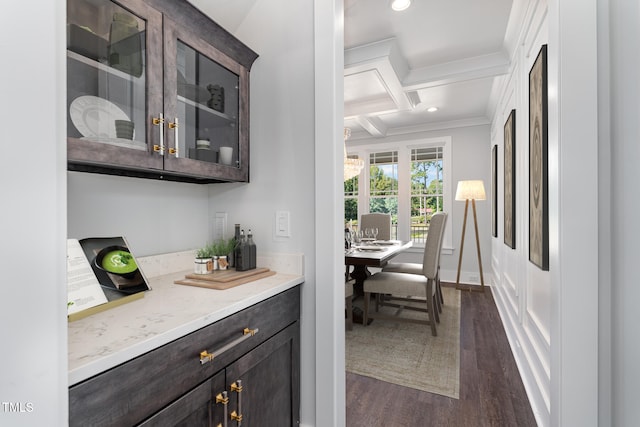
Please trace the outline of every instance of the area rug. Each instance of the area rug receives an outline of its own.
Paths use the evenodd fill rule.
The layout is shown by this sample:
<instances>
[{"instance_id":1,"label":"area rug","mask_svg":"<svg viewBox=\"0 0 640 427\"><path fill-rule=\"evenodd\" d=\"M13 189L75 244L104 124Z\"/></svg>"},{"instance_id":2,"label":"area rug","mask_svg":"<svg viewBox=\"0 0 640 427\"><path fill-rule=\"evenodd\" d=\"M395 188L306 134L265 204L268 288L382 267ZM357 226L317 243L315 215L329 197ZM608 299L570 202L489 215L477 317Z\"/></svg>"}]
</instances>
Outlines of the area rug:
<instances>
[{"instance_id":1,"label":"area rug","mask_svg":"<svg viewBox=\"0 0 640 427\"><path fill-rule=\"evenodd\" d=\"M346 331L346 371L353 373L408 387L459 399L460 325L460 293L453 288L442 287L445 302L438 326L436 338L431 335L430 326L389 320L376 319L366 327L354 322L353 331ZM404 310L401 316L417 316L424 319L427 314ZM382 310L392 313L397 309L383 306ZM362 307L362 302L360 298L355 304Z\"/></svg>"}]
</instances>

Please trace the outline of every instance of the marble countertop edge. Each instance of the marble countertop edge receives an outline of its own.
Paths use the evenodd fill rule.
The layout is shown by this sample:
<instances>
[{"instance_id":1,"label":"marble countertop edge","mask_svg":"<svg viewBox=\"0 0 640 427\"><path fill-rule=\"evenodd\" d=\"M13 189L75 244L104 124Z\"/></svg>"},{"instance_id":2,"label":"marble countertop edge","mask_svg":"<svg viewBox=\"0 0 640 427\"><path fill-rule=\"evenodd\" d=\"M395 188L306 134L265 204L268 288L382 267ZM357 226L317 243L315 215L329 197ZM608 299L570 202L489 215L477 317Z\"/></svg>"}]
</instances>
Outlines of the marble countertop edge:
<instances>
[{"instance_id":1,"label":"marble countertop edge","mask_svg":"<svg viewBox=\"0 0 640 427\"><path fill-rule=\"evenodd\" d=\"M147 292L143 298L93 315L86 318L69 323L69 363L68 380L70 386L81 382L175 340L304 282L304 275L298 274L280 273L222 291L191 286L177 285L173 282L183 277L188 271L177 272L149 278L152 290Z\"/></svg>"}]
</instances>

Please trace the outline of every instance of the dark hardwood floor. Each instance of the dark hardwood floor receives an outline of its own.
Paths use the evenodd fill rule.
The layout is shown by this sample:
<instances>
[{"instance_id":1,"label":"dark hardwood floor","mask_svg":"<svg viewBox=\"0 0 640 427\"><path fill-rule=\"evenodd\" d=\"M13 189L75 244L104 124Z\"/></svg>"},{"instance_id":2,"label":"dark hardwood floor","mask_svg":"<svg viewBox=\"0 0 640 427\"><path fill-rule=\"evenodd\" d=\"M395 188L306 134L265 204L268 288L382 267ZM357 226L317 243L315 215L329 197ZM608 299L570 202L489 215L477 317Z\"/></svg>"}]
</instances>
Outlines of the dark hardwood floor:
<instances>
[{"instance_id":1,"label":"dark hardwood floor","mask_svg":"<svg viewBox=\"0 0 640 427\"><path fill-rule=\"evenodd\" d=\"M492 426L537 426L490 289L483 293L461 291L460 372L460 387L459 400L392 384L347 372L346 379L346 426L351 427L450 426L454 427L463 426L477 427Z\"/></svg>"}]
</instances>

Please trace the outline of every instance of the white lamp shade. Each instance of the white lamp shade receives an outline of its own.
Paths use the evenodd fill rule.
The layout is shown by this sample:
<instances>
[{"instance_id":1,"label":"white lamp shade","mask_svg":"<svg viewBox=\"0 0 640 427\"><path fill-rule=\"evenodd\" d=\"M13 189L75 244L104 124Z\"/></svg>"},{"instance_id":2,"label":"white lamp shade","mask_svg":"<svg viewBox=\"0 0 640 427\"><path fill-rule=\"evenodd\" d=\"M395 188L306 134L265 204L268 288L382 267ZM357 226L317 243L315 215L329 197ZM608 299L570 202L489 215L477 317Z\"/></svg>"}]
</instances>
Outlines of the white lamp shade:
<instances>
[{"instance_id":1,"label":"white lamp shade","mask_svg":"<svg viewBox=\"0 0 640 427\"><path fill-rule=\"evenodd\" d=\"M472 200L486 200L486 196L483 181L481 180L469 180L465 181L459 181L457 187L456 195L455 196L455 200L459 201Z\"/></svg>"}]
</instances>

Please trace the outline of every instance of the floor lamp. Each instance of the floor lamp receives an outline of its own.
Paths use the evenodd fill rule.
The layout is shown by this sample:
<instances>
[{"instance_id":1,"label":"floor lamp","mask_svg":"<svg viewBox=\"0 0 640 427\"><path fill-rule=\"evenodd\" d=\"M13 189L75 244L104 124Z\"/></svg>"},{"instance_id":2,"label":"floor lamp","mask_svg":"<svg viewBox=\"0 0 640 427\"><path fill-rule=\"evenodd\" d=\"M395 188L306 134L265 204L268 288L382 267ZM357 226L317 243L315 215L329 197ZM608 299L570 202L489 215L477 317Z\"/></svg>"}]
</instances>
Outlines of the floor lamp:
<instances>
[{"instance_id":1,"label":"floor lamp","mask_svg":"<svg viewBox=\"0 0 640 427\"><path fill-rule=\"evenodd\" d=\"M456 201L465 201L464 219L463 224L461 241L456 283L456 289L467 290L473 290L472 287L464 288L460 287L460 276L463 253L469 201L471 200L474 221L477 252L481 285L480 292L484 292L484 284L480 245L475 202L477 200L486 200L486 196L484 186L482 180L469 180L467 181L459 181L457 187L455 198Z\"/></svg>"}]
</instances>

